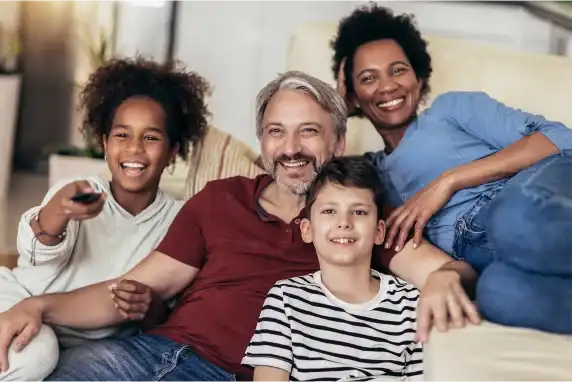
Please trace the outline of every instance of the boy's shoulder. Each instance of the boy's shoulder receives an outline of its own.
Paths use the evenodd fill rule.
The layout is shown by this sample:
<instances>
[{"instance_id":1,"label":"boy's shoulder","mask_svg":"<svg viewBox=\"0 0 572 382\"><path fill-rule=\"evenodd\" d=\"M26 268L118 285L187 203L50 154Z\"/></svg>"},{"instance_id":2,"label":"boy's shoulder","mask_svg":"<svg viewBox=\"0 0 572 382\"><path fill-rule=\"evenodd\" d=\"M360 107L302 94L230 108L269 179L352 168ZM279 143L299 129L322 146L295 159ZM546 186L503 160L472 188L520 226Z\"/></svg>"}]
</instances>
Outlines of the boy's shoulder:
<instances>
[{"instance_id":1,"label":"boy's shoulder","mask_svg":"<svg viewBox=\"0 0 572 382\"><path fill-rule=\"evenodd\" d=\"M275 283L273 287L280 288L301 288L317 286L314 277L314 273L309 274L303 275L280 280Z\"/></svg>"},{"instance_id":2,"label":"boy's shoulder","mask_svg":"<svg viewBox=\"0 0 572 382\"><path fill-rule=\"evenodd\" d=\"M388 295L398 296L398 300L399 299L404 296L409 300L417 300L420 294L420 290L412 284L396 276L387 274L381 274L381 276L384 280L387 290Z\"/></svg>"}]
</instances>

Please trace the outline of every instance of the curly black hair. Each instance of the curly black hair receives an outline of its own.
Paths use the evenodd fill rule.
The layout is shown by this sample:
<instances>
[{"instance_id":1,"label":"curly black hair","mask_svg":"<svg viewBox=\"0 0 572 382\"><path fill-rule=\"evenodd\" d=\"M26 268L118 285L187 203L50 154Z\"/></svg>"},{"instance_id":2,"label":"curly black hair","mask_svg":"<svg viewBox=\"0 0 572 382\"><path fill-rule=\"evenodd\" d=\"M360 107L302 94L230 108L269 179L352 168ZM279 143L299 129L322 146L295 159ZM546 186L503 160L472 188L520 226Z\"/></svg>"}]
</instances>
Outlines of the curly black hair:
<instances>
[{"instance_id":1,"label":"curly black hair","mask_svg":"<svg viewBox=\"0 0 572 382\"><path fill-rule=\"evenodd\" d=\"M188 70L179 62L158 63L152 60L138 56L134 58L114 59L108 61L91 74L87 84L80 95L80 106L85 112L80 130L87 138L92 137L101 148L104 136L109 134L116 109L128 98L136 96L148 97L161 104L167 117L167 134L170 147L179 144L178 154L186 160L190 147L202 139L206 131L210 114L207 108L205 99L210 93L210 86L207 81L197 74Z\"/></svg>"},{"instance_id":2,"label":"curly black hair","mask_svg":"<svg viewBox=\"0 0 572 382\"><path fill-rule=\"evenodd\" d=\"M348 17L341 20L338 29L337 34L330 44L334 51L332 69L336 80L343 59L347 58L344 70L347 91L351 94L354 90L351 74L353 69L353 58L359 47L367 43L384 39L392 39L400 45L412 66L418 79L423 81L421 92L422 99L426 96L430 89L429 84L429 79L432 71L431 58L427 50L427 43L422 37L415 24L413 16L405 14L395 16L392 10L373 3L356 8Z\"/></svg>"}]
</instances>

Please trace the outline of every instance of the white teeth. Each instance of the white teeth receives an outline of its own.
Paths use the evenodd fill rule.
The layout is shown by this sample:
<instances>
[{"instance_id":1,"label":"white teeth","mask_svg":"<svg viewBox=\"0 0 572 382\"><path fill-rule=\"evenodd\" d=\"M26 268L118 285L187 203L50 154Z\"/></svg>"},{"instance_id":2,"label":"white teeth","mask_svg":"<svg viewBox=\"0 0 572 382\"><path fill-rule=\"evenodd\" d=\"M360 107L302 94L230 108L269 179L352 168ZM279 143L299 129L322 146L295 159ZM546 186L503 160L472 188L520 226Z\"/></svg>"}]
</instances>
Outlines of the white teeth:
<instances>
[{"instance_id":1,"label":"white teeth","mask_svg":"<svg viewBox=\"0 0 572 382\"><path fill-rule=\"evenodd\" d=\"M121 166L129 168L141 169L145 168L145 166L139 163L131 162L125 162L121 164L123 165Z\"/></svg>"},{"instance_id":2,"label":"white teeth","mask_svg":"<svg viewBox=\"0 0 572 382\"><path fill-rule=\"evenodd\" d=\"M297 168L305 166L307 163L308 165L308 161L300 161L296 162L281 162L281 163L284 167L291 168Z\"/></svg>"},{"instance_id":3,"label":"white teeth","mask_svg":"<svg viewBox=\"0 0 572 382\"><path fill-rule=\"evenodd\" d=\"M357 240L350 238L335 238L330 240L336 243L343 244L353 243Z\"/></svg>"},{"instance_id":4,"label":"white teeth","mask_svg":"<svg viewBox=\"0 0 572 382\"><path fill-rule=\"evenodd\" d=\"M404 98L401 98L389 101L388 101L384 103L379 103L377 106L381 108L386 107L390 107L395 106L403 102L404 100Z\"/></svg>"}]
</instances>

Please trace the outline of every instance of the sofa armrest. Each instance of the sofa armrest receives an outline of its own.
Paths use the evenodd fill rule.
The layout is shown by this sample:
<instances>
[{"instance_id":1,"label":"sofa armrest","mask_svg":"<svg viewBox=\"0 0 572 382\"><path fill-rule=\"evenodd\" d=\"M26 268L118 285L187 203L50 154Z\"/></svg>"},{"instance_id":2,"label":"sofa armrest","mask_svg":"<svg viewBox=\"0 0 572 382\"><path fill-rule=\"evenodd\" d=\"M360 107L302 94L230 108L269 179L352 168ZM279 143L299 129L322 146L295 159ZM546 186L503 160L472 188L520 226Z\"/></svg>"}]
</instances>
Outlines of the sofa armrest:
<instances>
[{"instance_id":1,"label":"sofa armrest","mask_svg":"<svg viewBox=\"0 0 572 382\"><path fill-rule=\"evenodd\" d=\"M0 253L0 267L7 267L11 269L13 269L17 264L18 255L13 253Z\"/></svg>"}]
</instances>

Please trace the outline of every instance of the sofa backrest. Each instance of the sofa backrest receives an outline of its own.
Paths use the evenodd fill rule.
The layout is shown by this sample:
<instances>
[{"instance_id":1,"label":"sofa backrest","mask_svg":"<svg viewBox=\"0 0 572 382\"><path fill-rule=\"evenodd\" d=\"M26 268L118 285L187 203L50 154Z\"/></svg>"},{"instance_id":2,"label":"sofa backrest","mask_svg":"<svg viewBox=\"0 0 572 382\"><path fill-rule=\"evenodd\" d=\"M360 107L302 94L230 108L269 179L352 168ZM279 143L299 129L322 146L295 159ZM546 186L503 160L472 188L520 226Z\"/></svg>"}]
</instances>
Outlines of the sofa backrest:
<instances>
[{"instance_id":1,"label":"sofa backrest","mask_svg":"<svg viewBox=\"0 0 572 382\"><path fill-rule=\"evenodd\" d=\"M512 107L518 108L562 122L572 128L572 59L564 57L509 51L460 39L426 36L433 64L433 73L430 84L432 89L427 105L439 94L453 90L475 90L484 91L493 97ZM287 59L287 69L297 69L308 73L334 85L335 81L331 72L332 52L329 43L336 34L337 24L329 22L310 22L301 25L296 29L291 39ZM348 154L357 154L367 151L383 148L383 142L370 124L363 119L354 118L348 125Z\"/></svg>"}]
</instances>

